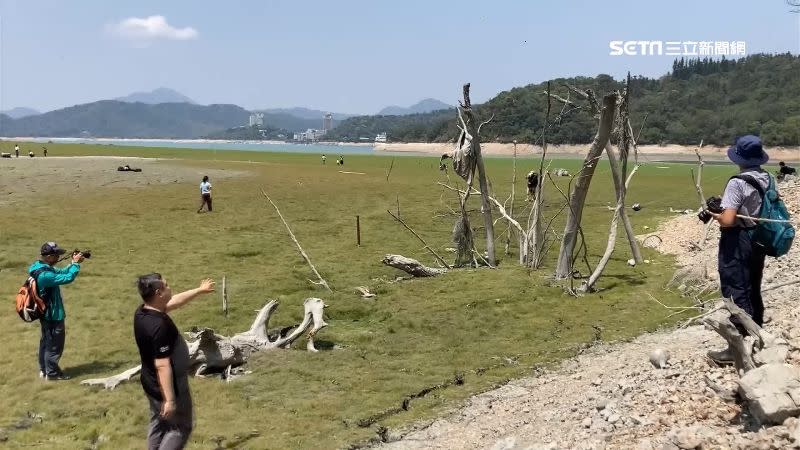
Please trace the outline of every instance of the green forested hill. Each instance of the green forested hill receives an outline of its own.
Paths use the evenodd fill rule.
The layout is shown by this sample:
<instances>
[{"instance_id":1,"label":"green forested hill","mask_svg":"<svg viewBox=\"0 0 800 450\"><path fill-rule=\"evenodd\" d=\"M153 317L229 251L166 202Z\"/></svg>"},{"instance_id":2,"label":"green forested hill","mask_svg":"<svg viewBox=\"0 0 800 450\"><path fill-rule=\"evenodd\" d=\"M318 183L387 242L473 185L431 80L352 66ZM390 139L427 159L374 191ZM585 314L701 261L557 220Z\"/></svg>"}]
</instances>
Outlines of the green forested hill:
<instances>
[{"instance_id":1,"label":"green forested hill","mask_svg":"<svg viewBox=\"0 0 800 450\"><path fill-rule=\"evenodd\" d=\"M673 143L678 144L696 144L702 139L711 144L728 145L737 134L760 134L768 145L800 145L800 57L787 54L777 55L754 55L738 60L676 60L669 74L659 79L633 77L631 94L634 126L640 126L646 113L647 117L640 139L641 144ZM546 109L545 82L505 91L475 109L483 120L494 115L493 121L482 129L483 141L509 142L516 139L520 142L534 142L541 132ZM362 116L345 120L332 132L333 139L354 140L386 131L389 141L412 142L439 142L452 140L457 134L455 113L450 110L408 116ZM586 143L592 140L596 122L587 112L576 111L566 116L548 132L548 143ZM582 77L556 79L551 81L552 92L566 98L569 91L562 85L571 84L583 89L591 88L600 95L610 90L622 88L623 82L605 74L594 78ZM554 102L551 118L561 112L561 104Z\"/></svg>"}]
</instances>

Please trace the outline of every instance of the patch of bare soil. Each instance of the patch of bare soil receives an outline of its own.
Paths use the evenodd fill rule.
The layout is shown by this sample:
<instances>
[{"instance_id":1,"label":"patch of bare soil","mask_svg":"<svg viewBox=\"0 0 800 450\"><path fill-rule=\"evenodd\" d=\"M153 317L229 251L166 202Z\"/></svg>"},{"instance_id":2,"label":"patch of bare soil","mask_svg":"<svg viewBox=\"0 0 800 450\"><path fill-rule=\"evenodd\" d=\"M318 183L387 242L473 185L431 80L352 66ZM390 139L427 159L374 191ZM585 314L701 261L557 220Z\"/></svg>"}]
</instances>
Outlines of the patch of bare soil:
<instances>
[{"instance_id":1,"label":"patch of bare soil","mask_svg":"<svg viewBox=\"0 0 800 450\"><path fill-rule=\"evenodd\" d=\"M383 432L386 442L378 446L383 449L666 449L769 449L800 448L800 421L793 417L777 427L759 428L738 401L723 398L709 387L707 378L731 393L735 392L737 375L732 367L718 367L706 357L706 351L725 347L720 336L698 324L672 330L644 335L631 342L598 345L563 363L556 369L512 382L500 388L475 396L461 409L431 422L417 424L409 430ZM789 254L779 259L768 258L763 285L767 319L765 330L788 341L791 348L788 363L800 366L800 284L768 290L782 282L800 278L800 244L796 242ZM702 265L712 279L716 275L717 230L711 227L706 245L700 244L705 230L694 214L685 214L664 223L656 233L664 241L656 248L676 255L683 266ZM780 189L795 219L800 215L800 182L780 184ZM671 356L665 369L656 368L648 359L654 349L665 349Z\"/></svg>"},{"instance_id":2,"label":"patch of bare soil","mask_svg":"<svg viewBox=\"0 0 800 450\"><path fill-rule=\"evenodd\" d=\"M71 192L89 189L94 190L108 186L134 188L157 184L194 182L199 183L203 175L208 175L212 180L240 176L246 172L232 170L208 169L180 164L179 161L147 158L88 156L86 157L68 157L4 158L0 159L0 206L12 205L34 196L45 189L50 192ZM142 172L119 172L116 167L127 165L133 168L141 168Z\"/></svg>"}]
</instances>

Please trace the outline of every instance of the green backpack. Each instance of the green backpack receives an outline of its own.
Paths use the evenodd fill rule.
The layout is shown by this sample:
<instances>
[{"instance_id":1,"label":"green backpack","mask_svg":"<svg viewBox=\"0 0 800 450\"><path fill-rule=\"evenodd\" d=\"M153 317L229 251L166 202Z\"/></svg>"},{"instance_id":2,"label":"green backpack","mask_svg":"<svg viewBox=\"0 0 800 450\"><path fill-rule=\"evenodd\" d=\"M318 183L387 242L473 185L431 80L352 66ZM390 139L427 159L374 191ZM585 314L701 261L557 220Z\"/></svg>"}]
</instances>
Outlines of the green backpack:
<instances>
[{"instance_id":1,"label":"green backpack","mask_svg":"<svg viewBox=\"0 0 800 450\"><path fill-rule=\"evenodd\" d=\"M776 257L784 255L789 251L795 236L795 229L789 221L790 215L785 205L775 188L775 182L773 177L769 174L769 184L765 192L761 185L755 178L744 175L738 175L733 177L743 180L759 192L762 202L759 218L781 221L783 222L758 221L756 227L749 231L752 243L756 246L761 247L766 255Z\"/></svg>"}]
</instances>

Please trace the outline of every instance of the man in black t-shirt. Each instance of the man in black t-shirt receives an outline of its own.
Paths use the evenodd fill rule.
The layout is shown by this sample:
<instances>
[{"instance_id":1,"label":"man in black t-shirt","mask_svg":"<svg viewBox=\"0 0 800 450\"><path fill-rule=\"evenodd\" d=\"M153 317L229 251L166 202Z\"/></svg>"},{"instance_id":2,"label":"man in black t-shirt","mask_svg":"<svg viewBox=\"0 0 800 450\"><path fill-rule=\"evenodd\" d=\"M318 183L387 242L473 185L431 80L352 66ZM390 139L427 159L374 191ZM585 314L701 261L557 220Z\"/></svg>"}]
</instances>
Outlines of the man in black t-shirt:
<instances>
[{"instance_id":1,"label":"man in black t-shirt","mask_svg":"<svg viewBox=\"0 0 800 450\"><path fill-rule=\"evenodd\" d=\"M199 287L173 296L170 287L160 274L154 273L139 277L137 286L144 303L137 308L134 317L134 332L141 359L141 383L150 405L151 418L148 433L148 449L183 449L193 428L193 407L188 381L188 371L190 362L188 347L177 328L167 313L186 304L199 295L214 292L214 282L210 279L203 280Z\"/></svg>"}]
</instances>

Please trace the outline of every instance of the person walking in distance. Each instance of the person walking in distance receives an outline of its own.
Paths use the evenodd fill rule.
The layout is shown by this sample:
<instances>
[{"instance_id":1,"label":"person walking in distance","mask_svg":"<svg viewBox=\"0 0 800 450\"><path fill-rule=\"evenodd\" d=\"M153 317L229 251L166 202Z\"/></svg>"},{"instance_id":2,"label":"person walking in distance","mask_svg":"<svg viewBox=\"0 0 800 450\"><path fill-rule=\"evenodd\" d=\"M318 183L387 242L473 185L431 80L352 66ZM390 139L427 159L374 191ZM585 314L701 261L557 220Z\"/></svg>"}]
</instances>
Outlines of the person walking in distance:
<instances>
[{"instance_id":1,"label":"person walking in distance","mask_svg":"<svg viewBox=\"0 0 800 450\"><path fill-rule=\"evenodd\" d=\"M59 365L65 347L65 311L60 286L73 282L80 271L80 263L84 261L83 253L73 252L69 266L62 268L53 268L59 259L66 251L58 246L56 242L47 242L40 247L40 259L33 263L28 270L29 275L36 279L39 296L45 301L46 308L44 316L40 319L41 333L38 359L41 377L51 381L60 380L67 380L71 378L63 372Z\"/></svg>"},{"instance_id":2,"label":"person walking in distance","mask_svg":"<svg viewBox=\"0 0 800 450\"><path fill-rule=\"evenodd\" d=\"M324 165L326 164L326 159L327 159L325 154L323 154L321 158L323 166Z\"/></svg>"},{"instance_id":3,"label":"person walking in distance","mask_svg":"<svg viewBox=\"0 0 800 450\"><path fill-rule=\"evenodd\" d=\"M197 288L173 295L170 287L165 279L157 272L138 277L137 288L143 302L135 311L133 324L136 343L140 354L141 364L141 383L150 408L150 419L147 441L147 448L169 450L184 448L193 429L193 406L188 379L190 359L188 346L168 313L187 304L200 295L214 292L214 282L210 279L204 279Z\"/></svg>"},{"instance_id":4,"label":"person walking in distance","mask_svg":"<svg viewBox=\"0 0 800 450\"><path fill-rule=\"evenodd\" d=\"M212 186L210 182L208 176L204 176L200 184L201 204L197 212L199 213L203 211L203 207L207 205L207 211L210 212L212 211L212 201L211 192Z\"/></svg>"},{"instance_id":5,"label":"person walking in distance","mask_svg":"<svg viewBox=\"0 0 800 450\"><path fill-rule=\"evenodd\" d=\"M17 144L16 143L14 148L15 150L15 157L18 158L19 156L19 145Z\"/></svg>"}]
</instances>

